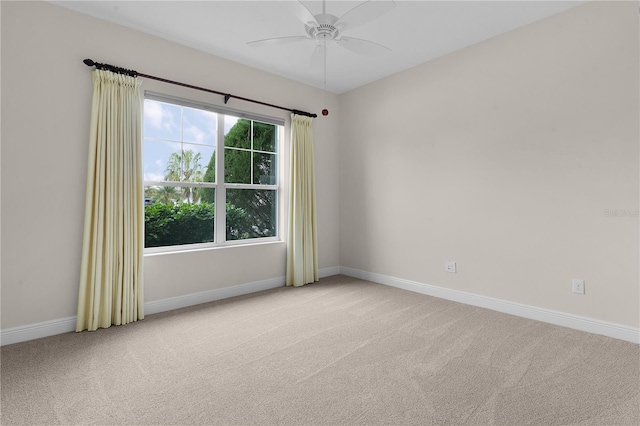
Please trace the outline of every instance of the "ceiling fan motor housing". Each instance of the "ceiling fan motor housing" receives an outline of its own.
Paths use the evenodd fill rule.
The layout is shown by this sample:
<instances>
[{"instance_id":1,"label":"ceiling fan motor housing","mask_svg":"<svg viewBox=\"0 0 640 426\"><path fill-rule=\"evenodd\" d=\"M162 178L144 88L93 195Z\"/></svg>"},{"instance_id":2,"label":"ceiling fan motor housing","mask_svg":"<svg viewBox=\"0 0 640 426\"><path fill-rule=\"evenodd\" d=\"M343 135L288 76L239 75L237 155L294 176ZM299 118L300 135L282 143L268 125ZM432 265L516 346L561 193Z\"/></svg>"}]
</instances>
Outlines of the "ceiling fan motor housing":
<instances>
[{"instance_id":1,"label":"ceiling fan motor housing","mask_svg":"<svg viewBox=\"0 0 640 426\"><path fill-rule=\"evenodd\" d=\"M310 25L311 23L306 25L306 31L309 36L316 39L328 38L331 39L339 39L340 31L340 27L334 25L338 18L332 15L328 14L320 14L315 16L318 25Z\"/></svg>"}]
</instances>

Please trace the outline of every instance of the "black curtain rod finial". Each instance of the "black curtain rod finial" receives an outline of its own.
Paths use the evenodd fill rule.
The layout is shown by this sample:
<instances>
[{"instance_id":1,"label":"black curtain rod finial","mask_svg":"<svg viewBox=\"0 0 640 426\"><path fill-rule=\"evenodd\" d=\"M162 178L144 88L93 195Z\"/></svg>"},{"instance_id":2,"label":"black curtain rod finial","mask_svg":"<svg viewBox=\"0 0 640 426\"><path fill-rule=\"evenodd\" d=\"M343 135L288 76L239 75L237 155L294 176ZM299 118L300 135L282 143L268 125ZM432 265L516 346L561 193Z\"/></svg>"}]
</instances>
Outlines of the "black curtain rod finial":
<instances>
[{"instance_id":1,"label":"black curtain rod finial","mask_svg":"<svg viewBox=\"0 0 640 426\"><path fill-rule=\"evenodd\" d=\"M96 62L91 59L86 59L82 62L88 66L95 66L99 70L105 70L113 72L118 74L122 74L134 77L139 76L137 71L114 66L109 64L99 63Z\"/></svg>"}]
</instances>

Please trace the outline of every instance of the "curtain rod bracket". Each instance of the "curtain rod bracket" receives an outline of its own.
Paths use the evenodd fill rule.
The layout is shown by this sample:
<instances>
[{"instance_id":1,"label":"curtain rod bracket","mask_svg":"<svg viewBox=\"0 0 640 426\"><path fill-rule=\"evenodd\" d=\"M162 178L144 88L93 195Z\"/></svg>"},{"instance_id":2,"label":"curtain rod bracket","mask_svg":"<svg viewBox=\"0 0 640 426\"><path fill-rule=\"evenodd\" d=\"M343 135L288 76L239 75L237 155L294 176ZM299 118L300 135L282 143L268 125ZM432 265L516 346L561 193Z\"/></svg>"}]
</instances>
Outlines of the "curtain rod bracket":
<instances>
[{"instance_id":1,"label":"curtain rod bracket","mask_svg":"<svg viewBox=\"0 0 640 426\"><path fill-rule=\"evenodd\" d=\"M227 93L224 97L224 104L227 104L232 95L228 94Z\"/></svg>"}]
</instances>

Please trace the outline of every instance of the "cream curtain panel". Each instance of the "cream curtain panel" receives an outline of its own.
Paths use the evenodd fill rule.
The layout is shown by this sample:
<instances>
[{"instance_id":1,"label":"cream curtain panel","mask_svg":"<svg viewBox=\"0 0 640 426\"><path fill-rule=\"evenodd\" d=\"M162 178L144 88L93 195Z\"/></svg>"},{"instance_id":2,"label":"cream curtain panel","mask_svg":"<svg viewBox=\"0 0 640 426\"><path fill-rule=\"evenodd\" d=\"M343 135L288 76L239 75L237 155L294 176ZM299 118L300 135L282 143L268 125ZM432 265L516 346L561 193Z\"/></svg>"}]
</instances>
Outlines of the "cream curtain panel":
<instances>
[{"instance_id":1,"label":"cream curtain panel","mask_svg":"<svg viewBox=\"0 0 640 426\"><path fill-rule=\"evenodd\" d=\"M136 78L96 69L93 74L93 95L90 130L90 141L87 181L83 245L76 331L91 330L129 323L144 318L143 305L142 262L144 239L142 157L142 100L139 82Z\"/></svg>"},{"instance_id":2,"label":"cream curtain panel","mask_svg":"<svg viewBox=\"0 0 640 426\"><path fill-rule=\"evenodd\" d=\"M291 138L289 216L286 285L300 286L318 281L317 238L316 219L316 202L312 118L292 114Z\"/></svg>"}]
</instances>

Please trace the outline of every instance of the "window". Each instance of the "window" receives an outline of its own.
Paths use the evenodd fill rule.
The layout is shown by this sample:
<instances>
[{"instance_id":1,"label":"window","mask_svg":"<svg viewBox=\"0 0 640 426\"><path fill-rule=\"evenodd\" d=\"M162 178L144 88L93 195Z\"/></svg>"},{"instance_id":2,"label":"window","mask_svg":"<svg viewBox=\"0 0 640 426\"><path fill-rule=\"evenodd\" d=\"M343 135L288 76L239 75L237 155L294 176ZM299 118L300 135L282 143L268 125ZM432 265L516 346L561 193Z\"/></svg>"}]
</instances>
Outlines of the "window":
<instances>
[{"instance_id":1,"label":"window","mask_svg":"<svg viewBox=\"0 0 640 426\"><path fill-rule=\"evenodd\" d=\"M165 98L147 94L144 106L144 174L145 248L171 247L189 245L208 246L247 240L277 239L278 201L278 148L283 130L282 122L275 119L242 115L205 105Z\"/></svg>"}]
</instances>

